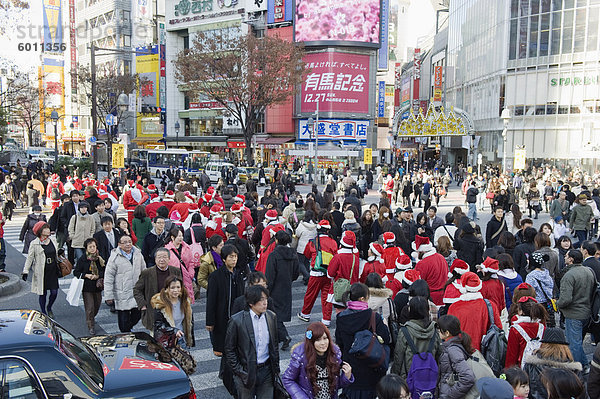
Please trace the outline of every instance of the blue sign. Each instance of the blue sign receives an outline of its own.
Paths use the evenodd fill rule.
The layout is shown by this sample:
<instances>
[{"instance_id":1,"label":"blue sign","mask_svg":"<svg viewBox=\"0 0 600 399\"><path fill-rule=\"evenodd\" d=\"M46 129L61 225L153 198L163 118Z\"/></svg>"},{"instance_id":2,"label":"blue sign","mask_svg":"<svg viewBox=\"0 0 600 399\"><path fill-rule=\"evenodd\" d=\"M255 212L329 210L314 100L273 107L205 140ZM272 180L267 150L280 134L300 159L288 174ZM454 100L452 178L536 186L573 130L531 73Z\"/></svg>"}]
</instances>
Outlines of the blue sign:
<instances>
[{"instance_id":1,"label":"blue sign","mask_svg":"<svg viewBox=\"0 0 600 399\"><path fill-rule=\"evenodd\" d=\"M267 0L267 23L270 24L292 21L293 13L293 0Z\"/></svg>"},{"instance_id":2,"label":"blue sign","mask_svg":"<svg viewBox=\"0 0 600 399\"><path fill-rule=\"evenodd\" d=\"M108 126L112 126L116 125L116 117L112 114L107 114L106 117L106 123Z\"/></svg>"},{"instance_id":3,"label":"blue sign","mask_svg":"<svg viewBox=\"0 0 600 399\"><path fill-rule=\"evenodd\" d=\"M93 136L91 136L88 141L90 141L88 142L92 145L95 145L97 141L97 138Z\"/></svg>"},{"instance_id":4,"label":"blue sign","mask_svg":"<svg viewBox=\"0 0 600 399\"><path fill-rule=\"evenodd\" d=\"M106 135L106 129L98 129L97 132L98 135Z\"/></svg>"},{"instance_id":5,"label":"blue sign","mask_svg":"<svg viewBox=\"0 0 600 399\"><path fill-rule=\"evenodd\" d=\"M378 70L388 70L389 52L388 46L389 42L389 0L382 0L381 5L380 33L380 42L381 46L378 52Z\"/></svg>"},{"instance_id":6,"label":"blue sign","mask_svg":"<svg viewBox=\"0 0 600 399\"><path fill-rule=\"evenodd\" d=\"M349 120L333 119L319 120L315 125L310 125L307 119L299 120L298 140L303 141L309 141L314 140L314 131L318 132L318 140L342 140L365 141L367 136L367 132L370 125L370 120Z\"/></svg>"},{"instance_id":7,"label":"blue sign","mask_svg":"<svg viewBox=\"0 0 600 399\"><path fill-rule=\"evenodd\" d=\"M378 117L383 118L385 114L385 81L379 81L378 94Z\"/></svg>"}]
</instances>

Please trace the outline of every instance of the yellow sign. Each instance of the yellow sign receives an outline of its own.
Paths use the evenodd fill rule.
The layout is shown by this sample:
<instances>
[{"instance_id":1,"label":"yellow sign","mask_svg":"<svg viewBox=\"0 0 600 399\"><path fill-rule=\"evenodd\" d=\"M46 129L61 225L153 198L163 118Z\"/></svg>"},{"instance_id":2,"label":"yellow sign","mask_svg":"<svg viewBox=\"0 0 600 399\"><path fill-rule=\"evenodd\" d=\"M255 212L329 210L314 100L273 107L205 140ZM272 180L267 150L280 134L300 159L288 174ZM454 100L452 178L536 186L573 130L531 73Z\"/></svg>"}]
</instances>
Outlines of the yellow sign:
<instances>
[{"instance_id":1,"label":"yellow sign","mask_svg":"<svg viewBox=\"0 0 600 399\"><path fill-rule=\"evenodd\" d=\"M399 136L458 136L467 134L467 129L461 117L456 115L452 107L448 113L442 106L438 112L433 105L431 101L425 115L421 110L417 116L411 111L410 116L401 122L397 134Z\"/></svg>"},{"instance_id":2,"label":"yellow sign","mask_svg":"<svg viewBox=\"0 0 600 399\"><path fill-rule=\"evenodd\" d=\"M368 165L372 164L372 149L370 148L365 148L364 151L364 163L365 165L370 164Z\"/></svg>"},{"instance_id":3,"label":"yellow sign","mask_svg":"<svg viewBox=\"0 0 600 399\"><path fill-rule=\"evenodd\" d=\"M526 161L526 150L524 149L516 149L514 155L514 164L513 169L518 170L523 170L525 169Z\"/></svg>"},{"instance_id":4,"label":"yellow sign","mask_svg":"<svg viewBox=\"0 0 600 399\"><path fill-rule=\"evenodd\" d=\"M123 144L113 144L112 147L112 168L124 168L125 149Z\"/></svg>"}]
</instances>

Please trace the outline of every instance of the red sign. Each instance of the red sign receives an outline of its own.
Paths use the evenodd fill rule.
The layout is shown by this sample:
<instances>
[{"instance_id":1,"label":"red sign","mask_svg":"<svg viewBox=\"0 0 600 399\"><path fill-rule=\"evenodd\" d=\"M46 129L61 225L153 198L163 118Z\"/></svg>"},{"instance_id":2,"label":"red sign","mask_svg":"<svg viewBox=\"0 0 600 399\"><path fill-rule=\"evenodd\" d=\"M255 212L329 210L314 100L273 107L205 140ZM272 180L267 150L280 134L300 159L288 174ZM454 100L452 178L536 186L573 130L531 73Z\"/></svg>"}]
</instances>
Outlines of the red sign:
<instances>
[{"instance_id":1,"label":"red sign","mask_svg":"<svg viewBox=\"0 0 600 399\"><path fill-rule=\"evenodd\" d=\"M189 105L189 109L208 109L223 108L223 106L221 103L214 101L206 101L204 102L190 102Z\"/></svg>"},{"instance_id":2,"label":"red sign","mask_svg":"<svg viewBox=\"0 0 600 399\"><path fill-rule=\"evenodd\" d=\"M434 93L433 100L436 101L442 101L442 81L443 73L442 66L435 66L434 69Z\"/></svg>"},{"instance_id":3,"label":"red sign","mask_svg":"<svg viewBox=\"0 0 600 399\"><path fill-rule=\"evenodd\" d=\"M420 82L421 66L420 49L416 48L414 51L413 76L413 99L412 106L414 114L418 114L419 110L419 99L420 95L419 90Z\"/></svg>"},{"instance_id":4,"label":"red sign","mask_svg":"<svg viewBox=\"0 0 600 399\"><path fill-rule=\"evenodd\" d=\"M227 143L227 147L230 148L246 148L246 143L244 142L233 141L228 141Z\"/></svg>"},{"instance_id":5,"label":"red sign","mask_svg":"<svg viewBox=\"0 0 600 399\"><path fill-rule=\"evenodd\" d=\"M285 21L285 0L274 0L274 23L276 23Z\"/></svg>"},{"instance_id":6,"label":"red sign","mask_svg":"<svg viewBox=\"0 0 600 399\"><path fill-rule=\"evenodd\" d=\"M71 69L71 84L72 92L75 93L77 92L77 60L76 33L75 10L75 0L69 0L69 15L70 37L70 47Z\"/></svg>"},{"instance_id":7,"label":"red sign","mask_svg":"<svg viewBox=\"0 0 600 399\"><path fill-rule=\"evenodd\" d=\"M172 364L155 361L140 359L129 358L125 357L119 369L122 370L139 370L141 369L152 370L179 371L178 367Z\"/></svg>"},{"instance_id":8,"label":"red sign","mask_svg":"<svg viewBox=\"0 0 600 399\"><path fill-rule=\"evenodd\" d=\"M366 55L361 55L338 52L308 53L304 58L306 68L310 71L302 85L301 112L315 112L319 103L319 112L347 112L368 113L370 63L370 57Z\"/></svg>"},{"instance_id":9,"label":"red sign","mask_svg":"<svg viewBox=\"0 0 600 399\"><path fill-rule=\"evenodd\" d=\"M401 82L402 68L401 70L402 64L400 63L395 63L395 80L394 101L394 106L399 108L400 104L400 96Z\"/></svg>"}]
</instances>

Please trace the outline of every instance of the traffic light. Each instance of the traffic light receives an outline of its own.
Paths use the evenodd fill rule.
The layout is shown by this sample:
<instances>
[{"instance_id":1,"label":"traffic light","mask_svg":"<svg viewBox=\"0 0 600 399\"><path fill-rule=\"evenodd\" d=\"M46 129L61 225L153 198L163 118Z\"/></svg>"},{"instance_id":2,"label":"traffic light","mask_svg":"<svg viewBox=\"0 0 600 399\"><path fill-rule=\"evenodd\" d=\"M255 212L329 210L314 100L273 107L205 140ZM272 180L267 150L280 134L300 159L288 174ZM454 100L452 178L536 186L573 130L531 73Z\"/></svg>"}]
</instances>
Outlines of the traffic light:
<instances>
[{"instance_id":1,"label":"traffic light","mask_svg":"<svg viewBox=\"0 0 600 399\"><path fill-rule=\"evenodd\" d=\"M142 105L142 109L141 112L143 113L154 114L161 113L162 110L161 107L152 106L146 105Z\"/></svg>"}]
</instances>

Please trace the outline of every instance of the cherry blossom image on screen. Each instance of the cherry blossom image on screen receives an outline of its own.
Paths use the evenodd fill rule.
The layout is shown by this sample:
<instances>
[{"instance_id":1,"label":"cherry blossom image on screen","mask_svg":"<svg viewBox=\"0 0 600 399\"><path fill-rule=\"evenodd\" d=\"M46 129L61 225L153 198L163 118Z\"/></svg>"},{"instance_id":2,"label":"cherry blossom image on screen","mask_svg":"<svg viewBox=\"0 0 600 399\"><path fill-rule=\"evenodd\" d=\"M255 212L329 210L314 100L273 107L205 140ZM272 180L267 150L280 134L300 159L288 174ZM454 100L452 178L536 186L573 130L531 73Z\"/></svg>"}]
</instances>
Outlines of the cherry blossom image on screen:
<instances>
[{"instance_id":1,"label":"cherry blossom image on screen","mask_svg":"<svg viewBox=\"0 0 600 399\"><path fill-rule=\"evenodd\" d=\"M344 0L340 1L328 0L296 0L296 6L295 41L300 42L323 41L349 41L379 44L380 0Z\"/></svg>"}]
</instances>

